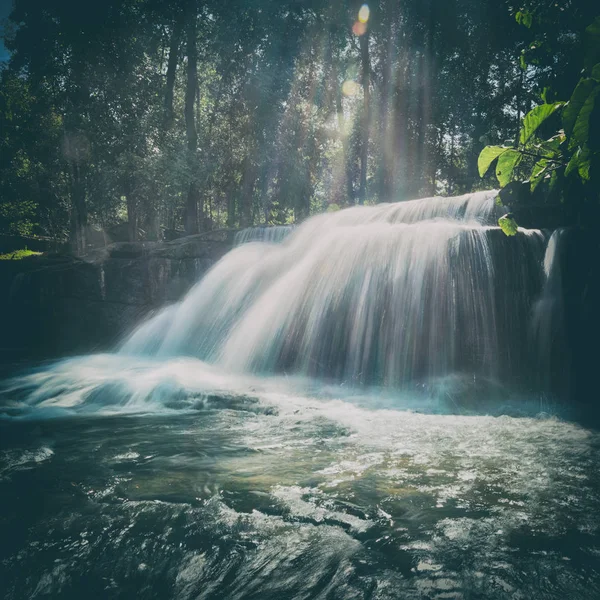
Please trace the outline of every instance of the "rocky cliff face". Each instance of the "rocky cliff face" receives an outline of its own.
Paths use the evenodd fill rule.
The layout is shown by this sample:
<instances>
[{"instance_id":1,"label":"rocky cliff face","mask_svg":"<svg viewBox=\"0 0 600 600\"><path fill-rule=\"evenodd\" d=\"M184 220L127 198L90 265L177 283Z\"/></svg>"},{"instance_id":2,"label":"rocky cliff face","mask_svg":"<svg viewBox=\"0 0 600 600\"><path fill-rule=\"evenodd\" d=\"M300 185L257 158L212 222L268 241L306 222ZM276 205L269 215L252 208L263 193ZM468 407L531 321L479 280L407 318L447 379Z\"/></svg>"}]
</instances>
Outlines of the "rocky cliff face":
<instances>
[{"instance_id":1,"label":"rocky cliff face","mask_svg":"<svg viewBox=\"0 0 600 600\"><path fill-rule=\"evenodd\" d=\"M21 260L0 262L0 361L52 357L73 353L109 349L143 317L160 307L177 300L218 260L231 248L231 241L228 234L224 232L191 236L165 243L144 242L115 244L82 258L52 255Z\"/></svg>"}]
</instances>

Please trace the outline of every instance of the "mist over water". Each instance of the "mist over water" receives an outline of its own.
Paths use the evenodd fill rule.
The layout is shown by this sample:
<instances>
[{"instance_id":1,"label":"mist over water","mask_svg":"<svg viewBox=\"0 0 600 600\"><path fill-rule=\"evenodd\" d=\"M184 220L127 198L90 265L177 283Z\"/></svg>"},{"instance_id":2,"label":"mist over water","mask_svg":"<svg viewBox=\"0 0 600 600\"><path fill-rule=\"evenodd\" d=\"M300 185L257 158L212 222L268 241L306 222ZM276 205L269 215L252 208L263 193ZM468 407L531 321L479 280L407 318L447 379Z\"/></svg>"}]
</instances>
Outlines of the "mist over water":
<instances>
[{"instance_id":1,"label":"mist over water","mask_svg":"<svg viewBox=\"0 0 600 600\"><path fill-rule=\"evenodd\" d=\"M115 353L72 358L34 367L2 383L0 406L0 588L6 598L128 598L235 599L340 598L591 599L600 596L599 434L563 420L567 407L551 403L543 390L543 341L558 321L561 307L554 305L558 233L549 243L540 231L523 230L509 239L495 226L493 191L461 197L354 208L314 217L277 240L240 242L180 302L164 309L132 332Z\"/></svg>"}]
</instances>

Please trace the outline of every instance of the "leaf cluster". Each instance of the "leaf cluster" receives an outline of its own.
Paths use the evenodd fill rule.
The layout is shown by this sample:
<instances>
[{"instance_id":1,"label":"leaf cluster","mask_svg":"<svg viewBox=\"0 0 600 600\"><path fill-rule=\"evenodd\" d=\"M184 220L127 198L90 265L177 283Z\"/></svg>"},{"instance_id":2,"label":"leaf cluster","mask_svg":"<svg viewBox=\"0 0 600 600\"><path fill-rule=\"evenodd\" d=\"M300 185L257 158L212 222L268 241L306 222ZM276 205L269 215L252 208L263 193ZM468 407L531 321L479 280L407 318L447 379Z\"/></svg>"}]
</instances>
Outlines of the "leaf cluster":
<instances>
[{"instance_id":1,"label":"leaf cluster","mask_svg":"<svg viewBox=\"0 0 600 600\"><path fill-rule=\"evenodd\" d=\"M526 184L530 196L541 190L545 197L562 202L586 200L595 203L600 203L600 62L594 62L600 59L600 16L585 31L584 36L586 51L584 72L567 101L546 102L534 108L524 116L517 144L502 146L486 146L481 152L478 159L479 176L484 177L491 168L495 166L495 175L501 188L508 188L505 199L512 194L511 184ZM522 14L518 19L523 20Z\"/></svg>"}]
</instances>

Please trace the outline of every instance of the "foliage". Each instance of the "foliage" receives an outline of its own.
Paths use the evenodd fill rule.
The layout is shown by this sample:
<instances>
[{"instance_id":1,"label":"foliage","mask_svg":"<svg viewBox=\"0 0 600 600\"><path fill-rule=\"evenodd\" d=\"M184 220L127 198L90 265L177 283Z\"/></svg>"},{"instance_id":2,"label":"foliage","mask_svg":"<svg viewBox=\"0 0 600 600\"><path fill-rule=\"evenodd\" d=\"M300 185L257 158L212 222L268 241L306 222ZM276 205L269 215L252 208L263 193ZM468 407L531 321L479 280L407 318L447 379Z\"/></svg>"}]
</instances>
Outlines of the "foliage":
<instances>
[{"instance_id":1,"label":"foliage","mask_svg":"<svg viewBox=\"0 0 600 600\"><path fill-rule=\"evenodd\" d=\"M513 146L488 146L480 153L478 165L481 178L496 162L496 175L501 188L505 188L512 182L524 181L528 185L529 195L540 191L550 200L600 203L600 99L600 63L591 64L600 54L600 16L585 30L584 37L587 51L583 76L579 80L567 101L546 102L532 109L524 117L517 144ZM510 230L505 225L499 224L508 236ZM509 197L513 190L509 189L505 197Z\"/></svg>"},{"instance_id":2,"label":"foliage","mask_svg":"<svg viewBox=\"0 0 600 600\"><path fill-rule=\"evenodd\" d=\"M498 219L498 225L507 236L515 236L518 230L518 226L512 215L509 213Z\"/></svg>"},{"instance_id":3,"label":"foliage","mask_svg":"<svg viewBox=\"0 0 600 600\"><path fill-rule=\"evenodd\" d=\"M32 220L36 216L37 206L34 202L25 200L18 202L4 202L0 203L0 226L3 231L12 235L17 235L26 236L32 234L35 225Z\"/></svg>"},{"instance_id":4,"label":"foliage","mask_svg":"<svg viewBox=\"0 0 600 600\"><path fill-rule=\"evenodd\" d=\"M479 178L475 160L485 144L504 148L492 161L503 184L532 161L503 147L544 87L548 107L554 104L565 85L561 76L580 54L572 35L589 9L563 12L537 0L524 0L515 21L506 0L382 1L371 7L367 22L353 30L361 3L350 0L249 0L208 1L106 0L89 5L67 0L15 0L5 43L11 54L7 67L0 72L0 231L48 235L60 239L69 235L78 252L86 249L85 233L90 227L108 229L126 222L130 239L159 239L163 231L178 232L192 219L200 229L295 222L329 207L465 192L490 185ZM585 137L585 111L595 112L587 94L573 122L573 139ZM560 107L537 128L528 122L528 149ZM584 148L578 157L577 173L587 159ZM537 167L543 180L554 166ZM522 50L524 71L513 59Z\"/></svg>"},{"instance_id":5,"label":"foliage","mask_svg":"<svg viewBox=\"0 0 600 600\"><path fill-rule=\"evenodd\" d=\"M9 253L0 254L0 260L19 260L33 256L38 256L42 254L41 252L37 252L26 249L17 250Z\"/></svg>"}]
</instances>

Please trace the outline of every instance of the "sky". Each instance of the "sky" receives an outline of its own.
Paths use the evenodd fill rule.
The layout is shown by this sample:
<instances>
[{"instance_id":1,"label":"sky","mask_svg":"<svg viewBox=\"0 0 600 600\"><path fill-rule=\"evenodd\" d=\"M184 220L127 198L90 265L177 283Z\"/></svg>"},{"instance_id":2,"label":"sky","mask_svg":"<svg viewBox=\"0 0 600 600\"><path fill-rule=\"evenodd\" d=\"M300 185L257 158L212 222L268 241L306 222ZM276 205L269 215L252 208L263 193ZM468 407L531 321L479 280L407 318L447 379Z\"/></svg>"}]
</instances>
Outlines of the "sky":
<instances>
[{"instance_id":1,"label":"sky","mask_svg":"<svg viewBox=\"0 0 600 600\"><path fill-rule=\"evenodd\" d=\"M12 6L12 0L0 0L0 38L2 37L3 33L3 20L7 18L11 10ZM3 43L2 39L0 39L0 62L6 59L10 56L9 55Z\"/></svg>"}]
</instances>

